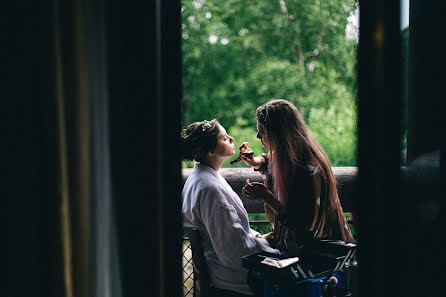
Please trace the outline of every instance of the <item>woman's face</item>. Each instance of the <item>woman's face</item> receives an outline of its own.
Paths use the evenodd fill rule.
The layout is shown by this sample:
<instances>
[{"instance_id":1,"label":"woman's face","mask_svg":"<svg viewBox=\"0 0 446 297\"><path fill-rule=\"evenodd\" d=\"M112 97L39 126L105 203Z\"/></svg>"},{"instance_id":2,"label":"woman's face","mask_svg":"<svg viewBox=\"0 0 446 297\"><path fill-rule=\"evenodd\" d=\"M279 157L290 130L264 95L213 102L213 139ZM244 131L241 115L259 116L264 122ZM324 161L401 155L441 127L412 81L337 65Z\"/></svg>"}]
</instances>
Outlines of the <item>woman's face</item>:
<instances>
[{"instance_id":1,"label":"woman's face","mask_svg":"<svg viewBox=\"0 0 446 297\"><path fill-rule=\"evenodd\" d=\"M216 157L221 159L225 159L235 154L234 145L234 138L228 135L224 127L220 125L219 126L220 132L217 138L217 144L214 150Z\"/></svg>"},{"instance_id":2,"label":"woman's face","mask_svg":"<svg viewBox=\"0 0 446 297\"><path fill-rule=\"evenodd\" d=\"M258 121L257 123L257 131L258 131L256 136L261 142L264 148L269 151L270 149L269 143L267 139L264 127Z\"/></svg>"}]
</instances>

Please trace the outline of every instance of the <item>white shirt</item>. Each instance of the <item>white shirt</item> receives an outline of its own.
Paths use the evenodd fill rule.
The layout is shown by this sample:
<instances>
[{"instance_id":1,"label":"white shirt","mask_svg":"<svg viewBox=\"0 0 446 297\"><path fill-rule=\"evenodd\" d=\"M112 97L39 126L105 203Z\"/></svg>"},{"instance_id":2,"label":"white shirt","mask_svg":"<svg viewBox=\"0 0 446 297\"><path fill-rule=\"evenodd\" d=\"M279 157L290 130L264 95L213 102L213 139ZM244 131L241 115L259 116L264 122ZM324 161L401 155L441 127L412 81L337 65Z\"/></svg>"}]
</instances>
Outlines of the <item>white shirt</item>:
<instances>
[{"instance_id":1,"label":"white shirt","mask_svg":"<svg viewBox=\"0 0 446 297\"><path fill-rule=\"evenodd\" d=\"M212 284L216 288L226 289L246 294L252 294L247 284L247 270L242 265L242 256L262 251L279 254L279 251L271 248L265 239L254 237L258 233L250 228L247 212L240 199L227 182L219 173L209 166L196 163L192 172L185 183L182 194L183 203L182 212L185 227L193 227L199 229L203 239L203 246Z\"/></svg>"}]
</instances>

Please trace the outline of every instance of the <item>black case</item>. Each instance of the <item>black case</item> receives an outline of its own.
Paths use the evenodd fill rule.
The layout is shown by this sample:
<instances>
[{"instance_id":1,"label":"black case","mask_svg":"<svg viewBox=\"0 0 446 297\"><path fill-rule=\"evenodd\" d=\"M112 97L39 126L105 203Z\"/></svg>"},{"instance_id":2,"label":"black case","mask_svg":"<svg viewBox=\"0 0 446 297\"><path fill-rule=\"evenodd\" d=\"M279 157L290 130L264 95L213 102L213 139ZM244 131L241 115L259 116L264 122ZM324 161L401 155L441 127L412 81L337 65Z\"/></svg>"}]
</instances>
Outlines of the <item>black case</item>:
<instances>
[{"instance_id":1,"label":"black case","mask_svg":"<svg viewBox=\"0 0 446 297\"><path fill-rule=\"evenodd\" d=\"M288 258L285 256L280 256L265 252L261 252L246 256L242 260L244 266L254 272L262 278L278 284L287 285L295 285L306 280L310 280L329 276L336 272L344 269L345 265L355 254L357 245L341 241L319 240L313 240L305 246L305 249L298 262L282 268L277 268L261 263L265 257L281 259Z\"/></svg>"}]
</instances>

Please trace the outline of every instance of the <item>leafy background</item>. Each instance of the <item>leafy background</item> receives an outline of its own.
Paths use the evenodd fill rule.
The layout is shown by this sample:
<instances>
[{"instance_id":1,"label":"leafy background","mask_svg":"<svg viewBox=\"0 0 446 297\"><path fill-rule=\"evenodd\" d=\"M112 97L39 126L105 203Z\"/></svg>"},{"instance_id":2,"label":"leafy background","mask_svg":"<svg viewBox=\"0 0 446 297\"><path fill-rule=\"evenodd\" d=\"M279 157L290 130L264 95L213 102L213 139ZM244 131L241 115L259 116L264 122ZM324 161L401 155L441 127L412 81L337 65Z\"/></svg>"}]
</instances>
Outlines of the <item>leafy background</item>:
<instances>
[{"instance_id":1,"label":"leafy background","mask_svg":"<svg viewBox=\"0 0 446 297\"><path fill-rule=\"evenodd\" d=\"M183 125L202 120L217 118L235 140L237 146L247 140L256 153L264 152L262 145L256 138L255 109L272 98L284 98L295 104L302 114L310 130L323 147L329 158L332 166L356 166L356 87L356 61L358 30L355 20L358 13L357 0L227 0L223 1L209 0L182 0L182 44L183 66ZM402 30L403 86L404 108L402 149L406 148L407 122L407 90L408 26ZM266 220L265 214L249 214L250 221ZM183 167L192 167L193 162L184 162ZM246 167L243 161L231 167ZM229 158L221 166L229 167Z\"/></svg>"},{"instance_id":2,"label":"leafy background","mask_svg":"<svg viewBox=\"0 0 446 297\"><path fill-rule=\"evenodd\" d=\"M356 152L356 61L357 41L346 34L348 18L356 12L356 1L352 0L299 0L256 1L248 0L229 0L225 1L207 0L183 0L182 5L183 104L183 126L200 120L217 118L235 140L237 146L247 140L256 153L263 152L262 144L256 139L255 109L272 98L280 98L288 100L295 104L303 115L307 125L326 152L333 166L356 166ZM183 166L190 167L192 163L186 161ZM242 161L235 166L247 166ZM222 167L229 167L227 159Z\"/></svg>"}]
</instances>

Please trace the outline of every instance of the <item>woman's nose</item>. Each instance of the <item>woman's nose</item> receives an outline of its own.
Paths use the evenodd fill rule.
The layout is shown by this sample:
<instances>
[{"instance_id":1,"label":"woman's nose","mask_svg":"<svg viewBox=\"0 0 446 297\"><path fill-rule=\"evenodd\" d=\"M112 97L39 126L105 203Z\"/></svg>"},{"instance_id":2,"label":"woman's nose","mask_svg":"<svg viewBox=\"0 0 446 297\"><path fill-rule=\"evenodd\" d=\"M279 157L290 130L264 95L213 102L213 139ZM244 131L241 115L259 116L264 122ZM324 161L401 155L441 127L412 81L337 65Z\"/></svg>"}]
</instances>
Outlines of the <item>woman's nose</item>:
<instances>
[{"instance_id":1,"label":"woman's nose","mask_svg":"<svg viewBox=\"0 0 446 297\"><path fill-rule=\"evenodd\" d=\"M230 136L229 136L231 144L232 142L233 144L234 138Z\"/></svg>"}]
</instances>

